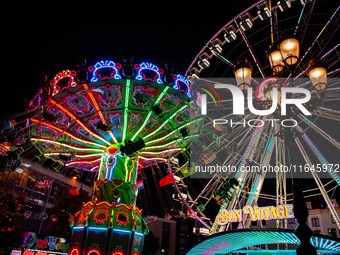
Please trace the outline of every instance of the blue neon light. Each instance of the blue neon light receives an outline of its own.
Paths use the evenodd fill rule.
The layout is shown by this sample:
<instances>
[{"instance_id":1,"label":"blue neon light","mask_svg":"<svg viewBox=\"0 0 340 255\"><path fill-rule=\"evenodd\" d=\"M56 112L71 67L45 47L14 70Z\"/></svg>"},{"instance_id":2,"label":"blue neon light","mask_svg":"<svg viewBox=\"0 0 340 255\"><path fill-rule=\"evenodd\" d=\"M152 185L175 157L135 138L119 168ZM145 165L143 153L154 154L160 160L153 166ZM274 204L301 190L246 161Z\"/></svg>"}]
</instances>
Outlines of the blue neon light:
<instances>
[{"instance_id":1,"label":"blue neon light","mask_svg":"<svg viewBox=\"0 0 340 255\"><path fill-rule=\"evenodd\" d=\"M117 156L121 156L121 152L119 151L116 152L116 153L112 155L112 156L114 160L114 162L110 168L108 165L108 160L111 155L112 154L106 153L105 152L104 157L106 157L105 165L106 171L105 178L110 180L112 179L112 175L115 167L117 163Z\"/></svg>"},{"instance_id":2,"label":"blue neon light","mask_svg":"<svg viewBox=\"0 0 340 255\"><path fill-rule=\"evenodd\" d=\"M163 70L158 68L157 66L151 63L145 62L144 62L139 65L137 63L135 66L136 71L137 69L137 74L135 78L137 80L151 80L149 81L160 83L158 84L163 84L163 82L161 78L161 75L164 74ZM145 77L145 74L143 74L142 70L149 70L154 72L157 73L157 77L155 80L151 78Z\"/></svg>"},{"instance_id":3,"label":"blue neon light","mask_svg":"<svg viewBox=\"0 0 340 255\"><path fill-rule=\"evenodd\" d=\"M98 227L89 227L89 230L96 230L107 231L107 228L105 227L102 228Z\"/></svg>"},{"instance_id":4,"label":"blue neon light","mask_svg":"<svg viewBox=\"0 0 340 255\"><path fill-rule=\"evenodd\" d=\"M131 234L131 231L123 230L117 229L115 229L112 231L119 232L126 234Z\"/></svg>"},{"instance_id":5,"label":"blue neon light","mask_svg":"<svg viewBox=\"0 0 340 255\"><path fill-rule=\"evenodd\" d=\"M75 230L82 229L84 229L84 226L77 226L72 228Z\"/></svg>"},{"instance_id":6,"label":"blue neon light","mask_svg":"<svg viewBox=\"0 0 340 255\"><path fill-rule=\"evenodd\" d=\"M107 60L103 61L103 60L101 61L96 63L90 71L92 72L92 75L91 82L96 82L99 80L97 76L97 71L101 69L102 68L112 68L114 71L114 75L113 75L109 78L113 79L111 78L117 79L121 79L122 77L118 74L118 70L117 65L115 62Z\"/></svg>"},{"instance_id":7,"label":"blue neon light","mask_svg":"<svg viewBox=\"0 0 340 255\"><path fill-rule=\"evenodd\" d=\"M178 75L174 75L174 83L173 88L182 92L188 96L189 98L191 95L190 84L188 79L184 76L179 74ZM179 86L179 82L181 82L185 84L186 86L186 91L184 91L182 90L180 84Z\"/></svg>"}]
</instances>

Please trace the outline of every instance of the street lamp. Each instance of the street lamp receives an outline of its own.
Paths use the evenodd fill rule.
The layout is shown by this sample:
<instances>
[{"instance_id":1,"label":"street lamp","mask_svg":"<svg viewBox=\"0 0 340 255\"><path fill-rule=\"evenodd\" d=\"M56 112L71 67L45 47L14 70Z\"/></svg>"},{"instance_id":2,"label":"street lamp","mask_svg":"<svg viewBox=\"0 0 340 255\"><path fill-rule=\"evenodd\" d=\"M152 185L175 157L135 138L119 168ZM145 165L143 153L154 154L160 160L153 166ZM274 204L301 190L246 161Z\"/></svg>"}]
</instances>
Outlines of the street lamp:
<instances>
[{"instance_id":1,"label":"street lamp","mask_svg":"<svg viewBox=\"0 0 340 255\"><path fill-rule=\"evenodd\" d=\"M246 59L240 59L237 63L235 67L235 74L238 87L243 91L246 92L249 87L251 83L251 79L253 68L250 62Z\"/></svg>"},{"instance_id":2,"label":"street lamp","mask_svg":"<svg viewBox=\"0 0 340 255\"><path fill-rule=\"evenodd\" d=\"M281 52L275 44L273 44L267 54L268 54L268 56L272 70L277 74L281 73L283 70L285 65L283 60Z\"/></svg>"},{"instance_id":3,"label":"street lamp","mask_svg":"<svg viewBox=\"0 0 340 255\"><path fill-rule=\"evenodd\" d=\"M299 42L297 38L293 35L287 32L287 33L282 36L279 44L279 48L281 52L281 54L286 65L290 68L294 67L297 62L299 59L300 50L299 46Z\"/></svg>"},{"instance_id":4,"label":"street lamp","mask_svg":"<svg viewBox=\"0 0 340 255\"><path fill-rule=\"evenodd\" d=\"M325 92L326 92L327 84L327 71L325 67L321 62L320 60L311 60L308 69L308 74L314 88L314 89L319 95Z\"/></svg>"}]
</instances>

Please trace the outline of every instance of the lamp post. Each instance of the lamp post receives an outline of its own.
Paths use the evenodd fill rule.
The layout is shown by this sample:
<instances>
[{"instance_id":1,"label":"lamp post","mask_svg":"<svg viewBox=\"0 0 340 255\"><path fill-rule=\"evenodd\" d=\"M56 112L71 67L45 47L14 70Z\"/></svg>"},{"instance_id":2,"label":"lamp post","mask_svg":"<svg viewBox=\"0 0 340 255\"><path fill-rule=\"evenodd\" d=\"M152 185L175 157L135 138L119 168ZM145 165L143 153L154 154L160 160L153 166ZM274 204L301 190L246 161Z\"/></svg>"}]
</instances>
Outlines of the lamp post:
<instances>
[{"instance_id":1,"label":"lamp post","mask_svg":"<svg viewBox=\"0 0 340 255\"><path fill-rule=\"evenodd\" d=\"M289 71L293 79L296 67L299 60L300 50L299 39L289 32L285 32L282 36L279 41L271 46L269 51L267 51L267 56L270 62L271 67L273 71L277 76L282 77L285 66ZM292 185L294 197L293 201L294 207L294 214L299 224L295 232L296 235L301 242L295 251L299 255L305 254L312 255L316 255L317 253L316 248L309 242L313 232L306 224L309 214L304 197L302 187L299 179L294 179L292 175ZM319 60L310 62L308 70L308 74L314 89L321 99L327 87L327 71L326 69ZM235 66L235 74L238 86L242 91L246 91L250 85L252 70L252 66L249 61L245 59L240 59ZM270 101L273 97L273 88L277 87L278 99L280 91L282 79L278 79L275 83L268 84L267 88L263 92L264 96ZM294 140L294 135L289 129L287 133L289 137L285 138L288 140ZM289 144L292 150L295 144L291 142ZM295 86L292 82L289 86ZM291 153L293 159L295 154Z\"/></svg>"},{"instance_id":2,"label":"lamp post","mask_svg":"<svg viewBox=\"0 0 340 255\"><path fill-rule=\"evenodd\" d=\"M278 48L277 45L273 44L274 45L271 45L270 49L267 53L267 56L269 59L271 67L274 73L278 75L279 73L280 75L283 70L285 65L281 52Z\"/></svg>"},{"instance_id":3,"label":"lamp post","mask_svg":"<svg viewBox=\"0 0 340 255\"><path fill-rule=\"evenodd\" d=\"M237 62L235 70L235 74L238 87L243 91L246 92L249 87L251 83L251 79L253 68L250 62L246 59L242 59Z\"/></svg>"},{"instance_id":4,"label":"lamp post","mask_svg":"<svg viewBox=\"0 0 340 255\"><path fill-rule=\"evenodd\" d=\"M279 47L283 60L287 66L290 70L295 69L296 63L298 62L300 53L299 42L297 38L293 35L290 34L290 32L286 32L281 38L279 42Z\"/></svg>"},{"instance_id":5,"label":"lamp post","mask_svg":"<svg viewBox=\"0 0 340 255\"><path fill-rule=\"evenodd\" d=\"M316 91L318 95L322 97L322 95L326 92L327 86L327 71L325 67L321 62L320 60L311 60L311 61L308 68L308 72L309 78L310 78L315 91Z\"/></svg>"}]
</instances>

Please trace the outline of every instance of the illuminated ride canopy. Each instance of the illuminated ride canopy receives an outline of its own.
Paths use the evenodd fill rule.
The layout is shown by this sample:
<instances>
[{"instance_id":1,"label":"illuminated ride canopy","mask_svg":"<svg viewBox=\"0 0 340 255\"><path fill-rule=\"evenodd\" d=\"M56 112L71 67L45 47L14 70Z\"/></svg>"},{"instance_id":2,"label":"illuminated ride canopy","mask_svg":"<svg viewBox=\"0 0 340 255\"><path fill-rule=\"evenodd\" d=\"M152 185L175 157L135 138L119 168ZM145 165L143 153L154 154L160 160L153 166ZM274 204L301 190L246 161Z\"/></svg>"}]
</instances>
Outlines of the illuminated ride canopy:
<instances>
[{"instance_id":1,"label":"illuminated ride canopy","mask_svg":"<svg viewBox=\"0 0 340 255\"><path fill-rule=\"evenodd\" d=\"M192 134L191 129L195 129L194 123L190 123L191 110L189 106L190 84L183 75L164 75L164 71L150 63L123 65L110 61L101 61L92 66L79 65L77 71L63 70L30 101L30 107L37 110L31 119L34 124L34 134L31 140L43 155L70 167L74 167L93 172L98 172L97 179L94 185L92 201L86 204L72 221L73 231L69 254L140 254L147 228L141 216L141 211L135 206L138 189L136 184L137 168L169 160L175 155L186 150L189 138Z\"/></svg>"},{"instance_id":2,"label":"illuminated ride canopy","mask_svg":"<svg viewBox=\"0 0 340 255\"><path fill-rule=\"evenodd\" d=\"M193 247L186 251L185 255L212 255L236 253L249 254L296 254L296 250L247 250L246 248L251 246L269 244L292 244L299 245L300 241L293 232L293 230L277 229L241 229L213 234ZM318 252L326 253L340 253L340 239L335 237L327 236L319 234L314 234L310 239L313 246L319 249Z\"/></svg>"}]
</instances>

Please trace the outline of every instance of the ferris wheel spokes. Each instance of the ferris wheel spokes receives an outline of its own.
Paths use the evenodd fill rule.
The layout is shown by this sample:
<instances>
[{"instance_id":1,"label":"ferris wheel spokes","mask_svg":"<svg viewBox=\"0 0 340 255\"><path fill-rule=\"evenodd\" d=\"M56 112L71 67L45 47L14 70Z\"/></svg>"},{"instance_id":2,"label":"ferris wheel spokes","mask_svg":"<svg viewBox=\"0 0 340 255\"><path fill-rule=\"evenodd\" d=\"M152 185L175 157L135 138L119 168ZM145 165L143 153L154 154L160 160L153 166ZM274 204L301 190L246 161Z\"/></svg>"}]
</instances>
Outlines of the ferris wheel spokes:
<instances>
[{"instance_id":1,"label":"ferris wheel spokes","mask_svg":"<svg viewBox=\"0 0 340 255\"><path fill-rule=\"evenodd\" d=\"M331 214L333 217L338 227L339 230L340 228L340 218L332 204L330 199L318 175L316 171L310 171L320 190L322 195L323 196L328 208L331 212ZM309 158L300 141L298 137L294 139L305 161L309 166L311 168L313 165Z\"/></svg>"}]
</instances>

